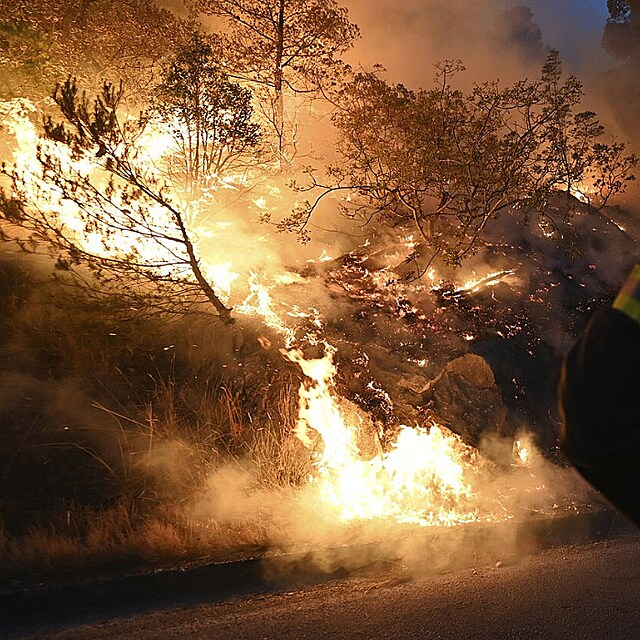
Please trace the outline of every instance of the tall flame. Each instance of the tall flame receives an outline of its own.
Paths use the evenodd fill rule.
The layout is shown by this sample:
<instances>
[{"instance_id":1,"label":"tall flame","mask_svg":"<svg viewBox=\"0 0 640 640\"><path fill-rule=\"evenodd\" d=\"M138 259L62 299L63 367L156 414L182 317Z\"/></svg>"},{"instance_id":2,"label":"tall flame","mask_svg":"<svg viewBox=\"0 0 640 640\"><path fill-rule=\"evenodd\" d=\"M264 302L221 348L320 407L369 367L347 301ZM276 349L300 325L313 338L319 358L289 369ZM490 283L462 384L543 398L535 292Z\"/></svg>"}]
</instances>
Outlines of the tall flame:
<instances>
[{"instance_id":1,"label":"tall flame","mask_svg":"<svg viewBox=\"0 0 640 640\"><path fill-rule=\"evenodd\" d=\"M326 352L323 358L306 359L300 349L283 352L288 358L299 365L308 379L299 389L299 414L296 433L301 441L315 453L315 473L313 480L322 500L344 520L390 518L399 522L423 525L451 525L478 519L477 509L473 505L474 492L469 482L476 457L475 451L446 429L435 424L428 428L402 426L389 450L367 459L359 449L357 417L346 415L337 401L333 381L336 371L333 359L335 348L325 344Z\"/></svg>"}]
</instances>

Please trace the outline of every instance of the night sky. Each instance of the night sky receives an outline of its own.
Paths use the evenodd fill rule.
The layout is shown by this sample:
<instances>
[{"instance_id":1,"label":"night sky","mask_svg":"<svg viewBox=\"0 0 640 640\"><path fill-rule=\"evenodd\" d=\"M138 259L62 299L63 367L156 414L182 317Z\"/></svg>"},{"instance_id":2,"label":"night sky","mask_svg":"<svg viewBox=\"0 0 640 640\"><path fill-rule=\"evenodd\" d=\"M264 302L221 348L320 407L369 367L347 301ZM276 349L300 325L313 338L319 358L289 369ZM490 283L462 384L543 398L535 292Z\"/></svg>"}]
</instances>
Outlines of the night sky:
<instances>
[{"instance_id":1,"label":"night sky","mask_svg":"<svg viewBox=\"0 0 640 640\"><path fill-rule=\"evenodd\" d=\"M531 7L534 22L541 28L543 45L559 49L566 69L579 75L584 81L617 64L601 47L601 40L608 13L606 0L475 0L471 3L466 0L380 0L342 0L352 19L361 27L362 38L349 58L350 62L367 66L380 62L388 71L390 79L415 87L428 85L431 81L434 62L445 59L461 59L469 71L469 76L478 81L498 78L506 82L532 75L540 66L540 55L527 60L517 54L509 42L504 39L509 30L504 17L509 10L522 5Z\"/></svg>"},{"instance_id":2,"label":"night sky","mask_svg":"<svg viewBox=\"0 0 640 640\"><path fill-rule=\"evenodd\" d=\"M511 0L511 5L525 4L530 6L542 30L545 43L560 49L564 60L573 64L577 71L598 71L614 62L600 47L600 41L608 13L606 0Z\"/></svg>"}]
</instances>

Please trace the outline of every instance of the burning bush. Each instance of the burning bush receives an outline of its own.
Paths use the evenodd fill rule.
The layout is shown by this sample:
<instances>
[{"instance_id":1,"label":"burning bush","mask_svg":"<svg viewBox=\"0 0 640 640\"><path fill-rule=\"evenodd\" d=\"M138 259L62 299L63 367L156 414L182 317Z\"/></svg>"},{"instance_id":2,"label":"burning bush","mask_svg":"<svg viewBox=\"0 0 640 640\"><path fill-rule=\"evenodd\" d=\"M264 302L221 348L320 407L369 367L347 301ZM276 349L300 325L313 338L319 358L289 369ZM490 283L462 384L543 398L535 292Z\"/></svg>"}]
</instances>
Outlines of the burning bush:
<instances>
[{"instance_id":1,"label":"burning bush","mask_svg":"<svg viewBox=\"0 0 640 640\"><path fill-rule=\"evenodd\" d=\"M563 81L558 51L551 51L538 81L523 80L503 89L495 82L477 85L469 95L453 87L451 78L464 69L461 63L449 61L439 65L433 89L414 92L401 85L391 86L374 73L360 74L342 89L341 108L333 117L338 130L340 161L329 168L327 175L332 182L321 183L310 169L311 184L301 191L321 191L314 200L304 205L282 225L304 231L312 213L326 196L345 191L341 206L346 215L367 223L395 225L409 220L431 255L426 267L418 267L416 275L424 275L436 255L456 265L477 250L487 226L495 219L519 209L545 219L551 197L560 190L577 194L593 205L602 207L634 178L631 171L638 161L634 155L625 155L625 145L618 142L602 143L603 128L592 111L576 112L582 95L582 84L572 76Z\"/></svg>"}]
</instances>

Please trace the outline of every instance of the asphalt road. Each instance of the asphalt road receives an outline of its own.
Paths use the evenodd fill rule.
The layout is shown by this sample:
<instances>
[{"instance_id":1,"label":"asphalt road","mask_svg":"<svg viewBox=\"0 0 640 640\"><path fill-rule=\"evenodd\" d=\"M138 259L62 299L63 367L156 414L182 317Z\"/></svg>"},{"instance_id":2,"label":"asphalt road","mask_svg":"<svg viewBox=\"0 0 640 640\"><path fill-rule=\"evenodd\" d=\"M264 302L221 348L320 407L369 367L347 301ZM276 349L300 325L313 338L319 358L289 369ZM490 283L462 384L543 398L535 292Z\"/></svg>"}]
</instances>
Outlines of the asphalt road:
<instances>
[{"instance_id":1,"label":"asphalt road","mask_svg":"<svg viewBox=\"0 0 640 640\"><path fill-rule=\"evenodd\" d=\"M41 629L37 634L21 637L94 640L123 638L129 640L158 639L292 639L301 640L394 638L498 639L503 638L639 639L640 635L640 537L633 537L549 550L511 564L472 569L420 578L410 578L397 568L388 573L331 582L293 591L240 597L224 602L199 603L51 630Z\"/></svg>"}]
</instances>

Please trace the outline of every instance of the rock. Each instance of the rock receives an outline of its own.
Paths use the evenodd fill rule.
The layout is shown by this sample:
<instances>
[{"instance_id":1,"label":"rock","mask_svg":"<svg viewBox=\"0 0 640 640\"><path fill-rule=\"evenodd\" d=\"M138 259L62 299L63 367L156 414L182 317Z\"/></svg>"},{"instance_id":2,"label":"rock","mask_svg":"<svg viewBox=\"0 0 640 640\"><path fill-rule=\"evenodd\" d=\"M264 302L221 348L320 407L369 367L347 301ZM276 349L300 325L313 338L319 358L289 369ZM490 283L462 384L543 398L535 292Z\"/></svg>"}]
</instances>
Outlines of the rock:
<instances>
[{"instance_id":1,"label":"rock","mask_svg":"<svg viewBox=\"0 0 640 640\"><path fill-rule=\"evenodd\" d=\"M496 384L493 371L484 358L474 354L466 354L448 363L443 371L423 388L423 400L429 417L458 434L468 443L477 446L484 433L503 433L505 428L506 411L500 390Z\"/></svg>"},{"instance_id":2,"label":"rock","mask_svg":"<svg viewBox=\"0 0 640 640\"><path fill-rule=\"evenodd\" d=\"M481 389L490 389L496 387L495 380L492 369L482 357L472 354L467 354L450 362L443 373L459 377L468 383Z\"/></svg>"}]
</instances>

